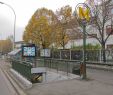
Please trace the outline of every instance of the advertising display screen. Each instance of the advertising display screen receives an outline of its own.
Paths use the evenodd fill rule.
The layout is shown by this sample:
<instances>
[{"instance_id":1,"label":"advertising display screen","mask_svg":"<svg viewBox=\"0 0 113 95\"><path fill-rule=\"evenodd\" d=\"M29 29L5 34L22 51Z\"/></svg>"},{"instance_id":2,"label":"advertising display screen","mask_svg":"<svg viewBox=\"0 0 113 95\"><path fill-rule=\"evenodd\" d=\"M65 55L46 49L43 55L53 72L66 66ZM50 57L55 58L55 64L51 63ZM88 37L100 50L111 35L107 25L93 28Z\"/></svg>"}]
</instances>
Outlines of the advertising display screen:
<instances>
[{"instance_id":1,"label":"advertising display screen","mask_svg":"<svg viewBox=\"0 0 113 95\"><path fill-rule=\"evenodd\" d=\"M22 46L22 56L25 57L35 57L36 55L36 48L33 44L33 46Z\"/></svg>"}]
</instances>

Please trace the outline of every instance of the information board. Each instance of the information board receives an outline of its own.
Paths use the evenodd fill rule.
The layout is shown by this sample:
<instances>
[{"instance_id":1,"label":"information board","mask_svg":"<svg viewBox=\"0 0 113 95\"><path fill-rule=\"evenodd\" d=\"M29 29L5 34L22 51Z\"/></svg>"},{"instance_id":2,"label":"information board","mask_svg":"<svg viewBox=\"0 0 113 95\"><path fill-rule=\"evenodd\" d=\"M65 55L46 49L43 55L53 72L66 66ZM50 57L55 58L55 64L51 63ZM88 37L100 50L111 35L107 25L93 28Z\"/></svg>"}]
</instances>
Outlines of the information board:
<instances>
[{"instance_id":1,"label":"information board","mask_svg":"<svg viewBox=\"0 0 113 95\"><path fill-rule=\"evenodd\" d=\"M43 57L50 57L51 56L51 52L50 49L41 49L40 52L40 56Z\"/></svg>"}]
</instances>

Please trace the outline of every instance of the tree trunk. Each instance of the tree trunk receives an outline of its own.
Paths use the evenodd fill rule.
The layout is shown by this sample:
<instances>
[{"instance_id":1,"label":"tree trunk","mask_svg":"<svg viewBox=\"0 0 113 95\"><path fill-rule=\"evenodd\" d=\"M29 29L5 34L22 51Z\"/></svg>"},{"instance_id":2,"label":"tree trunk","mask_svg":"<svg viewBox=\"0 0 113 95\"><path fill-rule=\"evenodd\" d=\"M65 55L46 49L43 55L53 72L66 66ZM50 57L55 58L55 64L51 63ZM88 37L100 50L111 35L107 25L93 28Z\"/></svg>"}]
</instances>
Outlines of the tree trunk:
<instances>
[{"instance_id":1,"label":"tree trunk","mask_svg":"<svg viewBox=\"0 0 113 95\"><path fill-rule=\"evenodd\" d=\"M65 49L65 45L63 45L63 49Z\"/></svg>"},{"instance_id":2,"label":"tree trunk","mask_svg":"<svg viewBox=\"0 0 113 95\"><path fill-rule=\"evenodd\" d=\"M45 45L46 44L42 43L42 48L45 49Z\"/></svg>"},{"instance_id":3,"label":"tree trunk","mask_svg":"<svg viewBox=\"0 0 113 95\"><path fill-rule=\"evenodd\" d=\"M62 44L63 48L64 49L65 49L65 45L63 40L63 46Z\"/></svg>"},{"instance_id":4,"label":"tree trunk","mask_svg":"<svg viewBox=\"0 0 113 95\"><path fill-rule=\"evenodd\" d=\"M101 44L102 48L102 54L103 62L106 62L106 58L105 49L105 42L104 42Z\"/></svg>"}]
</instances>

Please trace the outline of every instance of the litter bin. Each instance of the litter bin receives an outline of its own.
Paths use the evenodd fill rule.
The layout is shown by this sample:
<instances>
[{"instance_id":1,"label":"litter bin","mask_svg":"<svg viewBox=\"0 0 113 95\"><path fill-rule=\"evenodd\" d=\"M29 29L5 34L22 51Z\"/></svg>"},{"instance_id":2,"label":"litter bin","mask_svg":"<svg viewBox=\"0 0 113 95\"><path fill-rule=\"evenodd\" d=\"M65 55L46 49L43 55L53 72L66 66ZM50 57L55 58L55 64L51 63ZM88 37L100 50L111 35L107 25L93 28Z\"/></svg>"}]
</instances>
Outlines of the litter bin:
<instances>
[{"instance_id":1,"label":"litter bin","mask_svg":"<svg viewBox=\"0 0 113 95\"><path fill-rule=\"evenodd\" d=\"M72 72L73 74L80 75L80 67L73 67Z\"/></svg>"}]
</instances>

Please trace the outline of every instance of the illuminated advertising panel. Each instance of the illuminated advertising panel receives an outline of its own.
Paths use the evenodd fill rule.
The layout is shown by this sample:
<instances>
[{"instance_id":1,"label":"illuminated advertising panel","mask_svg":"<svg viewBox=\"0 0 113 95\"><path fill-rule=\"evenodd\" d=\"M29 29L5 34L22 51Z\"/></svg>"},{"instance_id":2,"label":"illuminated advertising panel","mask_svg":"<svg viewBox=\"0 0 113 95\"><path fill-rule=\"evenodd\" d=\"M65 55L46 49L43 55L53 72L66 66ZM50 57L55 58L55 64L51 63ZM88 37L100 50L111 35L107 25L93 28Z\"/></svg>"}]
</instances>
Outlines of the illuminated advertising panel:
<instances>
[{"instance_id":1,"label":"illuminated advertising panel","mask_svg":"<svg viewBox=\"0 0 113 95\"><path fill-rule=\"evenodd\" d=\"M22 56L25 57L35 57L36 55L36 46L34 45L25 45L27 46L22 46Z\"/></svg>"}]
</instances>

